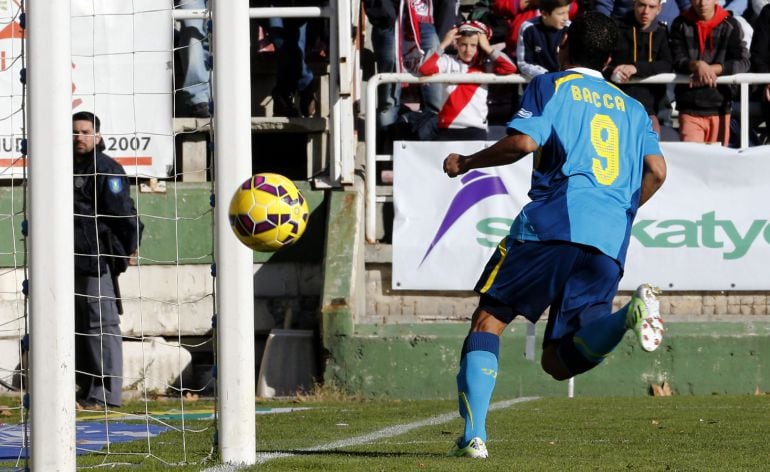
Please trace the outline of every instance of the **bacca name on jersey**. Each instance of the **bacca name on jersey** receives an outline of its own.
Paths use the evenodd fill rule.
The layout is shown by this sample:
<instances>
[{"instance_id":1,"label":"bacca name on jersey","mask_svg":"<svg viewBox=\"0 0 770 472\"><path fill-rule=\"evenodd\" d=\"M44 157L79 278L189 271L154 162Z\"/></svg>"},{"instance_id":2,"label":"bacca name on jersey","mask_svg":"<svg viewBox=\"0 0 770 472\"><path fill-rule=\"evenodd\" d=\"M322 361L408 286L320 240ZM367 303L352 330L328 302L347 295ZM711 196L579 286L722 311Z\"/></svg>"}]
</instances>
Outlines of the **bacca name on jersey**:
<instances>
[{"instance_id":1,"label":"bacca name on jersey","mask_svg":"<svg viewBox=\"0 0 770 472\"><path fill-rule=\"evenodd\" d=\"M576 101L581 101L593 104L598 108L616 109L625 112L625 103L622 95L604 93L600 95L597 91L593 91L586 87L579 87L575 85L571 85L570 88L572 99Z\"/></svg>"}]
</instances>

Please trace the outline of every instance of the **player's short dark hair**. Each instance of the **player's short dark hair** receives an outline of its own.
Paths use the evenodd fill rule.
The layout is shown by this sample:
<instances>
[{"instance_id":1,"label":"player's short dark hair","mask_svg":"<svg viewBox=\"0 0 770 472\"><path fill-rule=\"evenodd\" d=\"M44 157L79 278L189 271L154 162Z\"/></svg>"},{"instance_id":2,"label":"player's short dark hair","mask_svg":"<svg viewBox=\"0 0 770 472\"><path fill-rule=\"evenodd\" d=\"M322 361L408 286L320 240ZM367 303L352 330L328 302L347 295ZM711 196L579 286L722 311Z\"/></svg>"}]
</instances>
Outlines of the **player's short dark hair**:
<instances>
[{"instance_id":1,"label":"player's short dark hair","mask_svg":"<svg viewBox=\"0 0 770 472\"><path fill-rule=\"evenodd\" d=\"M93 124L95 132L100 132L100 121L98 117L94 114L90 112L85 111L81 111L74 114L71 121L89 121Z\"/></svg>"},{"instance_id":2,"label":"player's short dark hair","mask_svg":"<svg viewBox=\"0 0 770 472\"><path fill-rule=\"evenodd\" d=\"M552 12L557 8L567 6L571 4L573 0L539 0L539 9L542 13L546 13L550 14Z\"/></svg>"},{"instance_id":3,"label":"player's short dark hair","mask_svg":"<svg viewBox=\"0 0 770 472\"><path fill-rule=\"evenodd\" d=\"M588 67L599 71L603 69L618 40L618 31L616 25L607 15L594 11L589 11L579 15L571 22L567 34L567 39L569 47L569 57L571 65Z\"/></svg>"}]
</instances>

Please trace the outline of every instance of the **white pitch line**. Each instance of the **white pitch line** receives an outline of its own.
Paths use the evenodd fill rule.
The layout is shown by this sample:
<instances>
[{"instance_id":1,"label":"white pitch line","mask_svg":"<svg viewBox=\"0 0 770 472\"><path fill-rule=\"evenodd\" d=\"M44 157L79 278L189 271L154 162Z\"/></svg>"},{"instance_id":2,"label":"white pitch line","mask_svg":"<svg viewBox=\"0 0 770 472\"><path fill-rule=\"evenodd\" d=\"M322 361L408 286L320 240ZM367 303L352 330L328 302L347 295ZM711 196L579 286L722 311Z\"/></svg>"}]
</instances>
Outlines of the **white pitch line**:
<instances>
[{"instance_id":1,"label":"white pitch line","mask_svg":"<svg viewBox=\"0 0 770 472\"><path fill-rule=\"evenodd\" d=\"M219 465L210 468L204 469L204 472L236 472L246 466L239 465L227 464Z\"/></svg>"},{"instance_id":2,"label":"white pitch line","mask_svg":"<svg viewBox=\"0 0 770 472\"><path fill-rule=\"evenodd\" d=\"M458 417L456 412L436 416L415 422L388 427L378 431L364 435L298 450L302 452L319 452L360 445L403 434L414 429L426 426L433 426L446 423ZM522 397L498 402L490 405L489 411L504 409L516 404L535 400L540 397ZM294 453L273 452L257 454L256 464L262 464L275 459L296 456ZM225 464L206 469L202 472L233 472L241 470L243 466Z\"/></svg>"},{"instance_id":3,"label":"white pitch line","mask_svg":"<svg viewBox=\"0 0 770 472\"><path fill-rule=\"evenodd\" d=\"M375 432L360 436L302 449L298 450L301 452L318 452L365 444L379 440L400 435L410 431L414 429L426 426L433 426L446 423L458 417L457 413L453 412L436 416L415 422L388 427ZM489 411L504 409L516 404L530 401L538 399L540 397L521 397L513 399L497 402L490 405ZM272 453L262 453L257 455L256 464L262 464L274 459L294 456L296 454L290 453L274 452ZM206 469L213 472L218 469Z\"/></svg>"}]
</instances>

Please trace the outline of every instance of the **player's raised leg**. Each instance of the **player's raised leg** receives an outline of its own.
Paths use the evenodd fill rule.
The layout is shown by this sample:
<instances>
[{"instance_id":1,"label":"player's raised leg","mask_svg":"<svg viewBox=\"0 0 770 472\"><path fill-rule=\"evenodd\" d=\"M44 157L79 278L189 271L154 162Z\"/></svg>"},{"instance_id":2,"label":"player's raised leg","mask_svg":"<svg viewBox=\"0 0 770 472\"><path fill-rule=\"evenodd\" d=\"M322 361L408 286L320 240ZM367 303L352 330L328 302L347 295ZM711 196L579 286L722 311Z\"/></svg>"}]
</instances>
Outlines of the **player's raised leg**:
<instances>
[{"instance_id":1,"label":"player's raised leg","mask_svg":"<svg viewBox=\"0 0 770 472\"><path fill-rule=\"evenodd\" d=\"M574 334L561 337L552 341L548 340L549 336L546 332L542 361L542 368L556 380L564 380L588 371L599 365L620 343L628 329L627 324L628 305L627 305L616 312L598 318L580 327Z\"/></svg>"},{"instance_id":2,"label":"player's raised leg","mask_svg":"<svg viewBox=\"0 0 770 472\"><path fill-rule=\"evenodd\" d=\"M662 342L664 330L663 327L663 321L660 315L659 302L658 298L661 292L660 288L647 284L642 284L636 290L627 306L627 320L626 325L628 329L633 329L643 349L649 352L656 350Z\"/></svg>"},{"instance_id":3,"label":"player's raised leg","mask_svg":"<svg viewBox=\"0 0 770 472\"><path fill-rule=\"evenodd\" d=\"M627 330L634 329L644 350L651 351L661 344L663 331L657 296L660 291L646 284L638 288L627 305L614 313L610 313L621 275L620 268L613 259L594 251L586 251L574 267L562 293L552 305L544 343L543 368L557 380L562 380L587 371L601 363L621 342Z\"/></svg>"},{"instance_id":4,"label":"player's raised leg","mask_svg":"<svg viewBox=\"0 0 770 472\"><path fill-rule=\"evenodd\" d=\"M542 362L543 369L559 381L585 372L599 365L619 344L627 330L633 329L643 349L649 352L655 350L661 344L663 335L663 324L659 314L659 303L657 299L660 289L644 284L637 289L629 303L615 313L599 318L577 330L574 335L565 337L544 347Z\"/></svg>"},{"instance_id":5,"label":"player's raised leg","mask_svg":"<svg viewBox=\"0 0 770 472\"><path fill-rule=\"evenodd\" d=\"M575 333L574 342L578 350L587 358L598 363L616 347L627 330L633 330L643 350L649 352L656 350L662 342L664 332L662 319L660 314L658 297L662 290L649 284L642 284L637 288L628 304L608 317L601 318L583 327Z\"/></svg>"}]
</instances>

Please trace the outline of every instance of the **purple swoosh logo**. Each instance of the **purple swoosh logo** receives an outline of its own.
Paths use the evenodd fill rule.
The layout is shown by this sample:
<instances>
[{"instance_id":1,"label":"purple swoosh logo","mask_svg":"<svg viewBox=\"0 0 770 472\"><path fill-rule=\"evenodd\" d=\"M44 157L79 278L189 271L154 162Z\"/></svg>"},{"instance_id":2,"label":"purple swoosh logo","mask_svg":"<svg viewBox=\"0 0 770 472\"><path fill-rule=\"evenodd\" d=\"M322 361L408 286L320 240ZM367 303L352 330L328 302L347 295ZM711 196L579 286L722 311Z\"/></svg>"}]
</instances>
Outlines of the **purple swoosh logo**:
<instances>
[{"instance_id":1,"label":"purple swoosh logo","mask_svg":"<svg viewBox=\"0 0 770 472\"><path fill-rule=\"evenodd\" d=\"M472 171L461 178L463 186L453 199L434 237L421 261L419 267L426 260L428 256L441 239L461 216L476 204L491 196L509 194L502 180L499 176L490 175L479 171Z\"/></svg>"}]
</instances>

